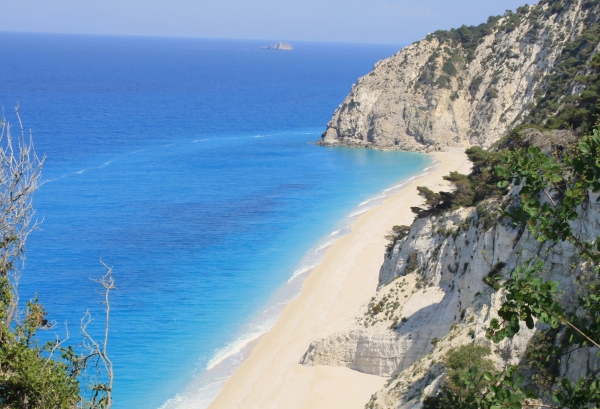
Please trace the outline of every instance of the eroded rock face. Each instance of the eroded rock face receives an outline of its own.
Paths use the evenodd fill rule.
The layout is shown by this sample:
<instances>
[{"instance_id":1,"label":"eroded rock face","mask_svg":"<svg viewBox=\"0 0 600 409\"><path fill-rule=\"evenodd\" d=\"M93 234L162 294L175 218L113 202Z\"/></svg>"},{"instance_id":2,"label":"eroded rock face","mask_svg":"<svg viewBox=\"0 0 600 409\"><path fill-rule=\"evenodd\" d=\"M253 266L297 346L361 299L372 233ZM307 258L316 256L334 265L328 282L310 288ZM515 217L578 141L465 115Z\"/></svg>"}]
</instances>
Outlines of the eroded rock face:
<instances>
[{"instance_id":1,"label":"eroded rock face","mask_svg":"<svg viewBox=\"0 0 600 409\"><path fill-rule=\"evenodd\" d=\"M437 337L443 337L448 331L448 323L452 322L454 311L448 308L450 299L446 297L446 293L437 287L425 290L418 290L402 308L398 320L406 319L406 322L399 321L400 325L396 324L391 320L384 320L368 329L358 323L346 332L336 333L312 343L300 362L309 366L317 365L344 366L366 373L382 376L389 376L407 368L431 350L431 340ZM391 323L397 326L397 330L390 330ZM414 284L416 276L411 277ZM414 285L406 288L414 289Z\"/></svg>"},{"instance_id":2,"label":"eroded rock face","mask_svg":"<svg viewBox=\"0 0 600 409\"><path fill-rule=\"evenodd\" d=\"M515 365L519 363L535 330L523 329L513 338L494 345L484 337L491 318L496 318L503 299L502 293L497 293L483 280L499 261L505 263L502 271L510 271L516 266L536 257L544 261L548 279L557 280L563 293L563 301L569 303L576 301L577 293L576 278L580 273L579 257L571 243L539 244L523 226L515 226L502 217L498 209L511 200L509 195L503 204L490 200L480 203L477 208L464 208L438 216L419 219L414 223L408 236L396 243L386 255L380 274L380 286L370 304L359 311L356 321L346 329L314 341L301 360L301 364L344 366L363 372L383 376L397 375L387 388L378 393L378 403L389 402L384 407L419 407L424 389L444 373L439 363L450 348L473 342L490 347L499 368L507 364ZM579 217L572 225L574 233L585 240L592 240L600 235L600 204L595 193L578 209ZM598 358L590 359L595 351L582 351L565 358L562 364L562 372L575 378L598 368Z\"/></svg>"},{"instance_id":3,"label":"eroded rock face","mask_svg":"<svg viewBox=\"0 0 600 409\"><path fill-rule=\"evenodd\" d=\"M566 42L574 39L585 27L585 18L591 10L582 6L581 1L575 1L559 14L549 15L547 6L533 7L519 15L520 23L512 30L508 15L500 20L490 34L483 36L472 57L462 45L442 41L434 35L404 48L396 54L377 63L372 72L358 80L344 101L336 110L319 144L406 150L414 151L439 150L445 147L467 147L473 145L488 147L521 121L529 112L530 104L535 102L536 92L544 94L544 86ZM572 92L577 94L583 90L574 85Z\"/></svg>"},{"instance_id":4,"label":"eroded rock face","mask_svg":"<svg viewBox=\"0 0 600 409\"><path fill-rule=\"evenodd\" d=\"M490 348L497 367L519 364L539 325L531 331L524 326L514 338L495 344L486 339L485 332L504 300L502 291L497 292L484 281L492 270L512 271L517 266L535 258L544 261L547 279L558 281L564 305L577 305L578 289L576 279L585 267L574 247L566 242L540 244L525 228L502 218L500 210L514 201L517 188L502 201L487 200L474 208L466 208L415 220L407 237L395 243L386 255L379 276L379 288L369 304L362 307L353 323L311 343L301 360L301 364L344 366L366 373L392 377L386 387L374 395L367 407L388 408L420 408L426 396L435 394L445 377L444 358L450 349L473 342ZM335 112L319 144L419 151L441 150L447 147L490 146L526 117L537 97L543 95L557 60L567 42L574 40L586 27L586 18L600 15L600 6L581 0L545 3L521 11L517 24L511 16L501 19L490 33L482 37L471 58L463 46L443 40L439 35L433 35L378 63L370 74L361 78ZM591 195L577 210L579 218L571 223L574 234L587 242L600 237L600 205L597 193ZM574 380L600 370L596 349L584 348L561 359L560 374ZM568 132L541 133L531 128L524 138L544 150L552 143L569 142L573 135ZM573 80L567 93L578 94L584 89Z\"/></svg>"},{"instance_id":5,"label":"eroded rock face","mask_svg":"<svg viewBox=\"0 0 600 409\"><path fill-rule=\"evenodd\" d=\"M391 375L400 367L407 356L408 345L395 334L391 333L370 333L359 330L351 330L345 333L336 333L327 338L313 342L300 362L308 366L318 365L344 366L363 372L380 375Z\"/></svg>"}]
</instances>

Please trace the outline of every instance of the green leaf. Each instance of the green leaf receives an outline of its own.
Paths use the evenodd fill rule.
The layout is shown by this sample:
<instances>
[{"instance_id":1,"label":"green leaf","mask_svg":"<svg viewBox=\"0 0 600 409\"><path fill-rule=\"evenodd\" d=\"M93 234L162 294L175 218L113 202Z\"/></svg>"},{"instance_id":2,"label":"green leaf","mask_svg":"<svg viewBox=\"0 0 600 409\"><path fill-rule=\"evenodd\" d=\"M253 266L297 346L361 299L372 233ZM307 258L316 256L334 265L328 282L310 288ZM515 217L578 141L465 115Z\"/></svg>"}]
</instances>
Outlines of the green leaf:
<instances>
[{"instance_id":1,"label":"green leaf","mask_svg":"<svg viewBox=\"0 0 600 409\"><path fill-rule=\"evenodd\" d=\"M590 147L587 143L583 142L580 142L579 144L579 148L582 153L585 154L589 154L590 152Z\"/></svg>"},{"instance_id":2,"label":"green leaf","mask_svg":"<svg viewBox=\"0 0 600 409\"><path fill-rule=\"evenodd\" d=\"M534 327L534 322L532 317L530 316L529 316L525 319L526 325L529 329L533 329Z\"/></svg>"},{"instance_id":3,"label":"green leaf","mask_svg":"<svg viewBox=\"0 0 600 409\"><path fill-rule=\"evenodd\" d=\"M524 375L521 373L519 373L514 382L513 386L515 389L519 388L519 386L523 383L524 379Z\"/></svg>"},{"instance_id":4,"label":"green leaf","mask_svg":"<svg viewBox=\"0 0 600 409\"><path fill-rule=\"evenodd\" d=\"M571 383L568 378L564 378L561 380L561 384L564 389L569 392L573 391L572 390L572 386Z\"/></svg>"}]
</instances>

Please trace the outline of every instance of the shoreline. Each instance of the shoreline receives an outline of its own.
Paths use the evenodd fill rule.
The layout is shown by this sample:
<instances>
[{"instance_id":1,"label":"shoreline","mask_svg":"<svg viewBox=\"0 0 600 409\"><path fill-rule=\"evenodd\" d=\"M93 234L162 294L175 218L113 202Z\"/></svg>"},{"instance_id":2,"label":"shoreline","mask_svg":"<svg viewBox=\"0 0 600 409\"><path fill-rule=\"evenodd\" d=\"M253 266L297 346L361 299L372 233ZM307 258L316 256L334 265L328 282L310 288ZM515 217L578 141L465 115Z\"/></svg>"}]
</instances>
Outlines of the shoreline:
<instances>
[{"instance_id":1,"label":"shoreline","mask_svg":"<svg viewBox=\"0 0 600 409\"><path fill-rule=\"evenodd\" d=\"M382 388L389 379L361 373L344 367L330 367L324 366L306 367L298 363L312 340L329 334L341 323L353 320L360 306L366 304L375 291L386 244L385 234L396 224L411 224L414 217L409 208L420 204L422 200L416 190L416 186L426 185L433 190L445 189L448 184L442 177L452 171L468 172L470 166L463 149L454 149L448 152L430 153L436 159L417 176L403 181L383 193L393 191L389 197L376 196L360 204L365 205L373 202L374 207L356 211L348 217L356 217L348 233L338 238L327 247L320 263L312 268L290 278L289 282L302 281L300 294L285 304L275 323L268 331L244 346L246 355L232 375L219 381L221 388L208 408L305 408L328 407L363 408L373 392Z\"/></svg>"},{"instance_id":2,"label":"shoreline","mask_svg":"<svg viewBox=\"0 0 600 409\"><path fill-rule=\"evenodd\" d=\"M384 200L400 192L413 181L429 174L441 164L435 156L429 155L430 163L423 169L383 190L379 191L356 206L333 226L334 230L329 234L321 237L306 251L285 283L274 292L260 310L255 313L242 327L235 338L214 352L203 371L195 376L185 389L163 403L158 409L206 409L216 397L225 381L232 376L249 355L262 337L272 329L286 305L300 296L304 281L314 268L322 262L327 251L336 241L352 232L352 227L363 214L381 205Z\"/></svg>"}]
</instances>

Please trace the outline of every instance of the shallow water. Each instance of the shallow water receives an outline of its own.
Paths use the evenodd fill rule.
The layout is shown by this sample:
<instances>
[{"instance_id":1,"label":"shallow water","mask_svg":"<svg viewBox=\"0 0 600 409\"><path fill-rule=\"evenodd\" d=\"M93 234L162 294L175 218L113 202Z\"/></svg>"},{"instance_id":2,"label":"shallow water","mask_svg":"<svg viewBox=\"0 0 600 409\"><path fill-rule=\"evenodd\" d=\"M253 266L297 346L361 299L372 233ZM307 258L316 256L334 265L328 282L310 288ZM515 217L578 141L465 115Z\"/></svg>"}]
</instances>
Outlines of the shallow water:
<instances>
[{"instance_id":1,"label":"shallow water","mask_svg":"<svg viewBox=\"0 0 600 409\"><path fill-rule=\"evenodd\" d=\"M102 307L91 280L104 273L99 258L114 267L118 288L112 302L110 354L115 364L115 408L156 409L171 399L169 407L202 407L239 359L238 349L270 327L284 303L296 295L302 279L335 238L346 233L352 220L345 217L375 205L384 191L424 169L432 160L426 155L341 148L322 148L310 143L318 139L332 113L359 76L367 73L376 61L395 52L400 47L298 43L292 53L258 50L265 42L240 41L11 34L0 34L3 62L0 66L0 96L9 120L14 103L19 100L25 125L32 129L38 152L48 155L43 174L47 182L36 195L35 204L44 224L29 239L27 268L22 280L21 296L30 298L36 290L61 332L67 320L72 340L77 341L78 320L88 308L97 315ZM192 404L185 406L185 397L192 397Z\"/></svg>"}]
</instances>

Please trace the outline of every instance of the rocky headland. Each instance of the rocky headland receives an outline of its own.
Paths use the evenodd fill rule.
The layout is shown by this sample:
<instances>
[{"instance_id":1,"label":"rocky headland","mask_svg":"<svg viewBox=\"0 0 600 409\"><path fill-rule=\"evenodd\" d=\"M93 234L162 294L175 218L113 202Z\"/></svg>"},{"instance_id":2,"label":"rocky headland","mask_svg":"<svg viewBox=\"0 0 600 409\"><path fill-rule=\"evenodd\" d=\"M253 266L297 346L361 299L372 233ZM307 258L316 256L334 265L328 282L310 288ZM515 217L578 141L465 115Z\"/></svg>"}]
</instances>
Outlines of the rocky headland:
<instances>
[{"instance_id":1,"label":"rocky headland","mask_svg":"<svg viewBox=\"0 0 600 409\"><path fill-rule=\"evenodd\" d=\"M546 88L564 49L588 27L590 14L596 18L597 9L584 1L559 2L547 1L531 7L523 6L518 11L499 18L491 17L486 24L430 34L424 39L406 47L391 57L378 62L370 73L359 79L343 102L336 110L319 143L326 146L335 145L416 151L427 151L443 149L447 147L490 146L525 119ZM571 73L572 84L566 91L571 94L583 91Z\"/></svg>"}]
</instances>

